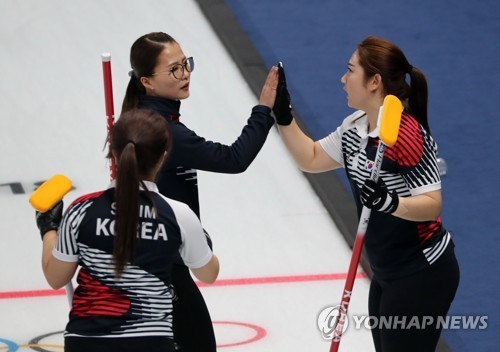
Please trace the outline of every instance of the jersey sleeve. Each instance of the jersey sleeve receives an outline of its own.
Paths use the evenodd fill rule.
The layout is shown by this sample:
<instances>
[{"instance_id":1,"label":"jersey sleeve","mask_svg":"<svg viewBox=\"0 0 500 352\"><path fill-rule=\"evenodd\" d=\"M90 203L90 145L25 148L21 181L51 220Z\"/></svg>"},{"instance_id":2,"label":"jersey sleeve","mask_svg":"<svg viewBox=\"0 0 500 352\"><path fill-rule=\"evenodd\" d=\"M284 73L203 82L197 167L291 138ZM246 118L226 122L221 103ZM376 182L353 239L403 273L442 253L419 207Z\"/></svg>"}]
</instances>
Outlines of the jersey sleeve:
<instances>
[{"instance_id":1,"label":"jersey sleeve","mask_svg":"<svg viewBox=\"0 0 500 352\"><path fill-rule=\"evenodd\" d=\"M403 115L397 142L395 146L397 154L398 162L401 174L412 196L421 194L441 189L441 183L437 161L437 145L431 135L414 119L407 115Z\"/></svg>"},{"instance_id":2,"label":"jersey sleeve","mask_svg":"<svg viewBox=\"0 0 500 352\"><path fill-rule=\"evenodd\" d=\"M342 144L341 140L343 131L342 126L339 126L335 131L330 134L319 141L319 143L324 150L331 158L339 163L344 167L344 162L342 152Z\"/></svg>"},{"instance_id":3,"label":"jersey sleeve","mask_svg":"<svg viewBox=\"0 0 500 352\"><path fill-rule=\"evenodd\" d=\"M179 251L185 265L190 268L193 269L201 268L209 262L213 254L209 246L208 246L205 234L201 224L195 213L185 204L177 201L169 200L169 203L174 211L181 232L182 242Z\"/></svg>"},{"instance_id":4,"label":"jersey sleeve","mask_svg":"<svg viewBox=\"0 0 500 352\"><path fill-rule=\"evenodd\" d=\"M365 114L363 111L358 111L346 117L340 126L333 132L324 138L319 141L320 145L331 158L339 163L345 168L344 162L342 144L342 138L344 133L350 128L352 128L355 121Z\"/></svg>"},{"instance_id":5,"label":"jersey sleeve","mask_svg":"<svg viewBox=\"0 0 500 352\"><path fill-rule=\"evenodd\" d=\"M57 241L52 253L56 259L66 262L78 262L79 254L77 242L78 226L82 216L81 211L82 207L78 205L69 208L63 216L58 232Z\"/></svg>"}]
</instances>

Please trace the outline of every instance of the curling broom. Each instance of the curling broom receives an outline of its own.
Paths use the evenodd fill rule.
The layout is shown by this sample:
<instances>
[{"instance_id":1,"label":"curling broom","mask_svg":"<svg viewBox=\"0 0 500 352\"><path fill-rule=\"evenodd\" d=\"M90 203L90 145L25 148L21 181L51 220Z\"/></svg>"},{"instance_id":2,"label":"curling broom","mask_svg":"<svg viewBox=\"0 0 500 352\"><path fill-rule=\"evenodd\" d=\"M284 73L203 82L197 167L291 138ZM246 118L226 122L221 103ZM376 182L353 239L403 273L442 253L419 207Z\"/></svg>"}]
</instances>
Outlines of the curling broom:
<instances>
[{"instance_id":1,"label":"curling broom","mask_svg":"<svg viewBox=\"0 0 500 352\"><path fill-rule=\"evenodd\" d=\"M65 176L60 174L56 174L39 186L30 197L29 202L37 211L44 213L53 208L72 188L72 182ZM71 280L65 287L67 297L70 308L72 305L72 301L74 290Z\"/></svg>"},{"instance_id":2,"label":"curling broom","mask_svg":"<svg viewBox=\"0 0 500 352\"><path fill-rule=\"evenodd\" d=\"M365 236L371 212L371 209L363 206L355 240L352 255L340 306L339 313L335 321L332 340L330 348L330 352L334 352L338 351L342 335L345 322L347 318L347 312L351 297L355 278L361 254ZM383 105L380 107L378 119L380 140L370 178L374 181L377 182L386 146L391 147L395 144L397 140L403 107L401 101L393 95L388 95L384 98Z\"/></svg>"}]
</instances>

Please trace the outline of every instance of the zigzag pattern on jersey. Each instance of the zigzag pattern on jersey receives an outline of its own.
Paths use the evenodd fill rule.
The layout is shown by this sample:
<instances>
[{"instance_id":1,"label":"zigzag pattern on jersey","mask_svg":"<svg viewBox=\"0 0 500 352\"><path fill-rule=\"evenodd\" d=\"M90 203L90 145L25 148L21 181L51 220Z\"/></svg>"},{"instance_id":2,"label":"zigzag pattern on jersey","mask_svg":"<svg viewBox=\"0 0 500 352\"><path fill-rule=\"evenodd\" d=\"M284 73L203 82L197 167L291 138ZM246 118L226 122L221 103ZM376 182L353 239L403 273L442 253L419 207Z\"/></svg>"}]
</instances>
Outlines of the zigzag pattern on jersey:
<instances>
[{"instance_id":1,"label":"zigzag pattern on jersey","mask_svg":"<svg viewBox=\"0 0 500 352\"><path fill-rule=\"evenodd\" d=\"M77 240L79 235L78 231L88 209L93 205L94 200L104 192L97 192L82 197L75 201L63 218L59 231L72 234L68 236L59 235L57 244L59 251L68 255L78 255L81 268L78 277L78 286L73 299L73 307L72 314L81 317L107 317L114 318L112 331L111 335L101 335L105 337L163 336L172 337L172 296L170 291L163 281L138 267L127 264L120 280L116 280L114 273L114 267L111 254L98 249L91 248ZM67 333L67 336L81 336L76 333Z\"/></svg>"},{"instance_id":2,"label":"zigzag pattern on jersey","mask_svg":"<svg viewBox=\"0 0 500 352\"><path fill-rule=\"evenodd\" d=\"M437 146L434 140L419 124L413 117L403 114L397 142L394 146L386 148L383 157L393 161L398 170L380 170L380 176L386 184L389 190L396 190L399 196L411 196L410 189L421 187L425 185L440 183L440 178L436 158ZM352 178L361 189L366 178L370 177L371 169L361 166L369 164L361 139L354 127L345 132L342 136L342 151L346 156L346 166L349 170ZM378 143L373 143L372 148L378 148Z\"/></svg>"},{"instance_id":3,"label":"zigzag pattern on jersey","mask_svg":"<svg viewBox=\"0 0 500 352\"><path fill-rule=\"evenodd\" d=\"M421 160L423 153L423 143L424 145L422 134L418 122L407 114L403 114L401 118L401 122L396 143L392 148L387 148L384 155L391 160L396 161L403 166L414 166Z\"/></svg>"},{"instance_id":4,"label":"zigzag pattern on jersey","mask_svg":"<svg viewBox=\"0 0 500 352\"><path fill-rule=\"evenodd\" d=\"M349 173L352 179L360 189L361 189L366 179L370 177L371 169L358 166L361 165L367 165L368 161L365 150L361 145L361 137L357 134L355 129L350 129L342 135L342 143L343 153L347 155L345 167L349 169ZM379 175L386 184L389 190L395 190L401 196L410 196L411 194L403 178L400 174L392 173L381 169ZM386 148L387 151L390 148Z\"/></svg>"},{"instance_id":5,"label":"zigzag pattern on jersey","mask_svg":"<svg viewBox=\"0 0 500 352\"><path fill-rule=\"evenodd\" d=\"M181 177L186 181L193 182L197 187L197 171L194 169L190 168L186 168L182 166L177 166L176 169L176 175Z\"/></svg>"},{"instance_id":6,"label":"zigzag pattern on jersey","mask_svg":"<svg viewBox=\"0 0 500 352\"><path fill-rule=\"evenodd\" d=\"M106 191L97 191L99 192L95 192L84 195L76 199L70 204L69 208L70 208L79 203L83 203L89 200L97 198L105 192Z\"/></svg>"},{"instance_id":7,"label":"zigzag pattern on jersey","mask_svg":"<svg viewBox=\"0 0 500 352\"><path fill-rule=\"evenodd\" d=\"M79 198L73 202L63 218L59 230L62 233L70 233L72 236L58 236L58 241L56 246L59 252L68 254L69 255L78 255L78 244L77 246L78 230L81 222L85 216L87 209L93 204L93 200L104 192L98 192Z\"/></svg>"},{"instance_id":8,"label":"zigzag pattern on jersey","mask_svg":"<svg viewBox=\"0 0 500 352\"><path fill-rule=\"evenodd\" d=\"M73 306L71 314L80 317L95 317L99 316L112 317L119 317L124 315L130 308L130 301L125 293L120 290L110 288L102 284L99 280L95 280L85 269L81 269L78 275L78 281L80 285L80 289L73 299Z\"/></svg>"},{"instance_id":9,"label":"zigzag pattern on jersey","mask_svg":"<svg viewBox=\"0 0 500 352\"><path fill-rule=\"evenodd\" d=\"M446 232L442 239L438 242L432 247L427 248L423 250L423 252L429 264L433 264L445 251L450 241L451 237L450 233Z\"/></svg>"},{"instance_id":10,"label":"zigzag pattern on jersey","mask_svg":"<svg viewBox=\"0 0 500 352\"><path fill-rule=\"evenodd\" d=\"M345 161L346 163L345 167L350 171L349 173L353 181L355 181L359 188L361 188L366 178L370 177L370 171L365 169L361 169L356 166L360 164L365 165L367 160L366 155L362 149L361 151L361 137L357 134L355 129L351 129L342 134L342 150L343 154L347 156Z\"/></svg>"},{"instance_id":11,"label":"zigzag pattern on jersey","mask_svg":"<svg viewBox=\"0 0 500 352\"><path fill-rule=\"evenodd\" d=\"M79 316L92 316L121 317L114 328L111 336L119 335L125 337L156 335L173 336L172 329L172 296L169 288L161 280L137 266L127 264L120 280L115 277L112 255L100 250L79 243L82 269L78 276L79 287L74 297L72 314Z\"/></svg>"},{"instance_id":12,"label":"zigzag pattern on jersey","mask_svg":"<svg viewBox=\"0 0 500 352\"><path fill-rule=\"evenodd\" d=\"M417 225L418 235L421 242L423 242L432 237L435 233L439 233L439 230L440 232L442 225L442 221L440 216L436 221L421 223Z\"/></svg>"},{"instance_id":13,"label":"zigzag pattern on jersey","mask_svg":"<svg viewBox=\"0 0 500 352\"><path fill-rule=\"evenodd\" d=\"M440 182L439 172L435 156L437 153L437 145L431 136L418 122L418 121L409 115L403 114L397 142L393 148L388 148L388 157L392 157L391 153L395 151L397 163L401 166L404 177L411 188L416 188L428 184L434 184Z\"/></svg>"},{"instance_id":14,"label":"zigzag pattern on jersey","mask_svg":"<svg viewBox=\"0 0 500 352\"><path fill-rule=\"evenodd\" d=\"M387 147L384 152L384 159L390 159L390 163L385 165L392 169L380 171L379 175L390 191L395 190L399 196L404 197L412 196L411 189L439 183L440 179L436 158L437 146L434 140L412 116L403 113L397 143L392 147ZM374 143L362 138L354 127L342 134L342 152L346 155L344 167L348 168L351 178L355 183L361 189L366 179L370 177L371 171L368 165L373 164L373 160L368 160L365 148L367 144L376 150L378 146L378 139L373 139ZM417 225L417 229L419 241L423 243L434 235L440 232L442 225L441 219L434 220Z\"/></svg>"}]
</instances>

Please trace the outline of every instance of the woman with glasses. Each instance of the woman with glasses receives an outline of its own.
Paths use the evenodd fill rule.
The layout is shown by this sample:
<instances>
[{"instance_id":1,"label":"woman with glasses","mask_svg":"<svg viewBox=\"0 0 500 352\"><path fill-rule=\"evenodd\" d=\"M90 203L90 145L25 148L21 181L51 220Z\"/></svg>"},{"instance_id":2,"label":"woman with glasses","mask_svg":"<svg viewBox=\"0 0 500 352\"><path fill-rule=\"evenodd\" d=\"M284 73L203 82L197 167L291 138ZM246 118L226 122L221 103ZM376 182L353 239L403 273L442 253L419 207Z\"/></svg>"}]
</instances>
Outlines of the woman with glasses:
<instances>
[{"instance_id":1,"label":"woman with glasses","mask_svg":"<svg viewBox=\"0 0 500 352\"><path fill-rule=\"evenodd\" d=\"M292 114L284 73L280 67L280 82L274 110L281 137L301 170L308 172L320 172L345 167L359 215L363 206L372 209L365 239L365 246L373 274L369 295L368 311L376 322L392 320L394 324L378 324L371 328L376 351L391 352L409 351L428 352L435 350L442 326L437 322L447 314L459 283L459 269L454 252L453 240L441 221L441 182L436 160L437 146L430 132L427 116L427 82L423 72L411 65L400 48L390 41L376 37L367 37L359 44L348 62L346 73L341 78L348 106L356 110L346 118L336 130L321 140L314 141L301 131ZM386 149L383 159L378 184L369 178L379 141L378 120L379 109L388 93L397 97L405 104L396 145Z\"/></svg>"},{"instance_id":2,"label":"woman with glasses","mask_svg":"<svg viewBox=\"0 0 500 352\"><path fill-rule=\"evenodd\" d=\"M277 67L271 69L263 86L258 105L253 108L250 116L240 135L232 145L225 145L207 140L197 134L180 121L180 111L181 101L189 97L191 73L194 68L193 58L186 56L175 39L166 33L154 32L142 36L133 43L130 54L131 68L130 79L122 106L122 113L137 107L155 110L165 117L169 123L172 131L172 150L158 176L158 187L162 194L185 203L200 217L200 212L197 182L197 170L224 173L241 173L251 164L263 145L274 122L271 112L276 95L277 79ZM173 289L177 298L174 302L174 337L177 349L184 352L216 351L216 343L211 319L202 295L192 278L188 269L180 259L173 269ZM206 233L207 240L211 246L210 237Z\"/></svg>"}]
</instances>

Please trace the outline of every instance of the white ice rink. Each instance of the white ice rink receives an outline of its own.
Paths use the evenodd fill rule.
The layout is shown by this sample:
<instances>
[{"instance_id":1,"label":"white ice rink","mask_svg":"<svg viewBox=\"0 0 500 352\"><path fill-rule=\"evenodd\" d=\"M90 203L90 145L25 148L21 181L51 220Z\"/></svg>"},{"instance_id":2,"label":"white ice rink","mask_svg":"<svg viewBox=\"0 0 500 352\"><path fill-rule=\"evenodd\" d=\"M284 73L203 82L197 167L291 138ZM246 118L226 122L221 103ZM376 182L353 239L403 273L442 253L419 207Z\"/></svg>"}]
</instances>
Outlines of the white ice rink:
<instances>
[{"instance_id":1,"label":"white ice rink","mask_svg":"<svg viewBox=\"0 0 500 352\"><path fill-rule=\"evenodd\" d=\"M176 38L186 54L195 58L196 67L191 80L191 97L181 103L182 122L207 139L230 144L236 139L257 100L193 0L64 1L2 0L0 4L1 77L0 84L0 241L0 351L28 351L30 341L34 349L41 351L62 351L63 339L59 331L64 330L69 309L65 295L44 296L50 289L41 272L41 242L28 199L36 184L59 172L68 176L76 188L65 197L67 205L79 195L107 187L109 175L103 147L106 133L106 126L100 54L111 52L115 109L118 114L128 79L130 46L136 38L151 31L165 31ZM350 250L320 201L281 144L277 131L273 128L263 149L249 169L239 176L198 172L202 222L213 238L214 250L222 263L218 284L201 287L213 319L220 351L328 351L330 343L322 339L316 320L322 308L338 305L350 257ZM342 339L340 351L373 351L369 330L349 328ZM349 311L354 314L367 314L368 279L362 274L356 281Z\"/></svg>"}]
</instances>

